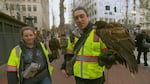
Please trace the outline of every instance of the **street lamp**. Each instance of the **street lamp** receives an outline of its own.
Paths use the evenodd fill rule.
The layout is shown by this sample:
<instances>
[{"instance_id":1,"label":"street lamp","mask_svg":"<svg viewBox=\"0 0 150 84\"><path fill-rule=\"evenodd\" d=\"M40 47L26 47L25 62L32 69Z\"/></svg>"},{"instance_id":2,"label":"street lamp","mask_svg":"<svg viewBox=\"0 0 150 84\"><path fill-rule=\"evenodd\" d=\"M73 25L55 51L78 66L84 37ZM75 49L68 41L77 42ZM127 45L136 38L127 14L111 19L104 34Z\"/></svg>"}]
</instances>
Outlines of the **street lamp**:
<instances>
[{"instance_id":1,"label":"street lamp","mask_svg":"<svg viewBox=\"0 0 150 84\"><path fill-rule=\"evenodd\" d=\"M33 19L34 18L29 15L30 16L26 17L26 21L28 26L34 27L34 25L32 21Z\"/></svg>"}]
</instances>

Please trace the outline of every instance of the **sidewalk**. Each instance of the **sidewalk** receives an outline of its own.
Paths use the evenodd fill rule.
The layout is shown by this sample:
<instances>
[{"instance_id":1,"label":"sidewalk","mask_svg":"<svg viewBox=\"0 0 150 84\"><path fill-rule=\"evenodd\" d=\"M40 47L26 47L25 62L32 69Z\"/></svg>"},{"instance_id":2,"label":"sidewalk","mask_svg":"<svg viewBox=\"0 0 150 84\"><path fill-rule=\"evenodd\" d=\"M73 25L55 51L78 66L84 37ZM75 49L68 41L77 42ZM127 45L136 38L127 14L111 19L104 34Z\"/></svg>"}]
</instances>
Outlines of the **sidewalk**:
<instances>
[{"instance_id":1,"label":"sidewalk","mask_svg":"<svg viewBox=\"0 0 150 84\"><path fill-rule=\"evenodd\" d=\"M147 56L148 58L148 62L149 66L144 66L143 56L142 54L140 61L141 59L141 64L137 65L139 66L139 70L138 73L133 76L132 74L131 76L131 74L128 69L127 70L124 66L120 65L114 65L110 70L106 70L105 76L106 74L106 80L107 80L105 84L150 84L150 51ZM135 49L134 53L136 57L137 55L137 51Z\"/></svg>"},{"instance_id":2,"label":"sidewalk","mask_svg":"<svg viewBox=\"0 0 150 84\"><path fill-rule=\"evenodd\" d=\"M143 66L143 64L140 64L139 67L139 72L133 76L128 70L128 68L127 70L124 66L118 65L114 65L110 70L106 70L105 73L106 79L106 83L104 84L150 84L150 69L149 65L148 67Z\"/></svg>"},{"instance_id":3,"label":"sidewalk","mask_svg":"<svg viewBox=\"0 0 150 84\"><path fill-rule=\"evenodd\" d=\"M150 66L147 66L146 68L144 65L145 64L141 64L137 65L139 66L139 72L133 76L133 74L132 76L128 69L127 70L124 66L120 65L114 65L110 70L106 70L105 72L105 76L106 80L105 84L150 84ZM63 60L61 55L61 58L53 62L52 64L54 67L54 71L52 76L53 84L75 84L75 79L74 81L73 77L67 79L67 78L62 77L60 70L59 71L62 62ZM149 58L148 57L149 62L148 60L149 65L150 65L150 53L148 54ZM143 59L141 55L141 57L141 62ZM137 55L137 52L135 52L135 55Z\"/></svg>"},{"instance_id":4,"label":"sidewalk","mask_svg":"<svg viewBox=\"0 0 150 84\"><path fill-rule=\"evenodd\" d=\"M0 68L0 84L7 84L6 73L6 65L1 65Z\"/></svg>"}]
</instances>

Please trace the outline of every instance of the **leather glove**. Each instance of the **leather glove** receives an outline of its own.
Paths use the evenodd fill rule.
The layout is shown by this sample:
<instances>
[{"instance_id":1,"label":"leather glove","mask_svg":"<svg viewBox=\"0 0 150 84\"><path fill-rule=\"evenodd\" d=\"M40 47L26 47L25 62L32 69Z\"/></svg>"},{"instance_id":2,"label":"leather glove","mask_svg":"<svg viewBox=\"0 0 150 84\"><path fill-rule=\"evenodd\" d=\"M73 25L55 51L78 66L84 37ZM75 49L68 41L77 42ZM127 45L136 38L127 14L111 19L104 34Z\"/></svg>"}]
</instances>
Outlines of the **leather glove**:
<instances>
[{"instance_id":1,"label":"leather glove","mask_svg":"<svg viewBox=\"0 0 150 84\"><path fill-rule=\"evenodd\" d=\"M116 63L116 57L115 56L117 55L115 51L110 49L108 49L108 50L104 52L99 56L98 61L98 62L100 66L104 66L108 69L110 69L114 63L115 65Z\"/></svg>"}]
</instances>

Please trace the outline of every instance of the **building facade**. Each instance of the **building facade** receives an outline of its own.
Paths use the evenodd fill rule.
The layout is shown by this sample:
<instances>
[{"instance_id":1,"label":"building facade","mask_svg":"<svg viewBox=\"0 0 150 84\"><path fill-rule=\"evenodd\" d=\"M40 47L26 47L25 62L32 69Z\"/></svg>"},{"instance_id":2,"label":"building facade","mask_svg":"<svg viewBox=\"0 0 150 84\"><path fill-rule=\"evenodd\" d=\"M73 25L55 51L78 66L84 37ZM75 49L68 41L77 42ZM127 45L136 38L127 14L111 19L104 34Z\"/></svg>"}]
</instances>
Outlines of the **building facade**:
<instances>
[{"instance_id":1,"label":"building facade","mask_svg":"<svg viewBox=\"0 0 150 84\"><path fill-rule=\"evenodd\" d=\"M140 19L142 27L147 30L150 30L150 0L140 0L140 9L141 17L140 15L141 18Z\"/></svg>"},{"instance_id":2,"label":"building facade","mask_svg":"<svg viewBox=\"0 0 150 84\"><path fill-rule=\"evenodd\" d=\"M69 3L74 5L71 6L73 6L72 8L77 8L75 7L81 6L85 7L88 11L89 13L90 19L93 23L98 20L100 20L110 22L117 22L121 23L125 25L128 25L128 28L132 28L136 25L139 24L141 25L143 29L148 28L150 27L149 24L150 24L147 17L150 17L148 13L149 10L145 10L145 7L144 9L140 7L141 2L139 1L141 0L112 0L114 1L110 0L102 0L104 1L98 0L73 0L73 1ZM71 17L71 15L73 13L69 13ZM73 9L70 9L70 12L72 12L71 10ZM148 0L147 1L149 1L149 5L150 3L150 1ZM145 1L147 0L142 0ZM72 7L68 7L70 8Z\"/></svg>"},{"instance_id":3,"label":"building facade","mask_svg":"<svg viewBox=\"0 0 150 84\"><path fill-rule=\"evenodd\" d=\"M38 29L38 30L49 29L49 0L3 0L2 3L3 3L3 7L1 7L1 11L4 12L9 15L23 22L28 23L29 20L32 21L32 25Z\"/></svg>"}]
</instances>

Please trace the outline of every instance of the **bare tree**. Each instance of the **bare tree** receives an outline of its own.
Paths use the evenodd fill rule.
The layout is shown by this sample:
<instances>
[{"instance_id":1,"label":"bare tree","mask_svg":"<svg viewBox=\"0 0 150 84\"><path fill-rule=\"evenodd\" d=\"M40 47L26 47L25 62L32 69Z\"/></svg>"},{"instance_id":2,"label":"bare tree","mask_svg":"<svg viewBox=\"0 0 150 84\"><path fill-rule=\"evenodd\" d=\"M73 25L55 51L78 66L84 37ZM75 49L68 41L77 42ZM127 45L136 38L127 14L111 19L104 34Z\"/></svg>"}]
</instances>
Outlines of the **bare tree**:
<instances>
[{"instance_id":1,"label":"bare tree","mask_svg":"<svg viewBox=\"0 0 150 84\"><path fill-rule=\"evenodd\" d=\"M63 5L64 1L65 0L60 0L60 9L59 7L60 11L60 22L59 26L60 34L64 33L64 28L65 30L64 25L64 21L65 23L64 16L64 3Z\"/></svg>"}]
</instances>

